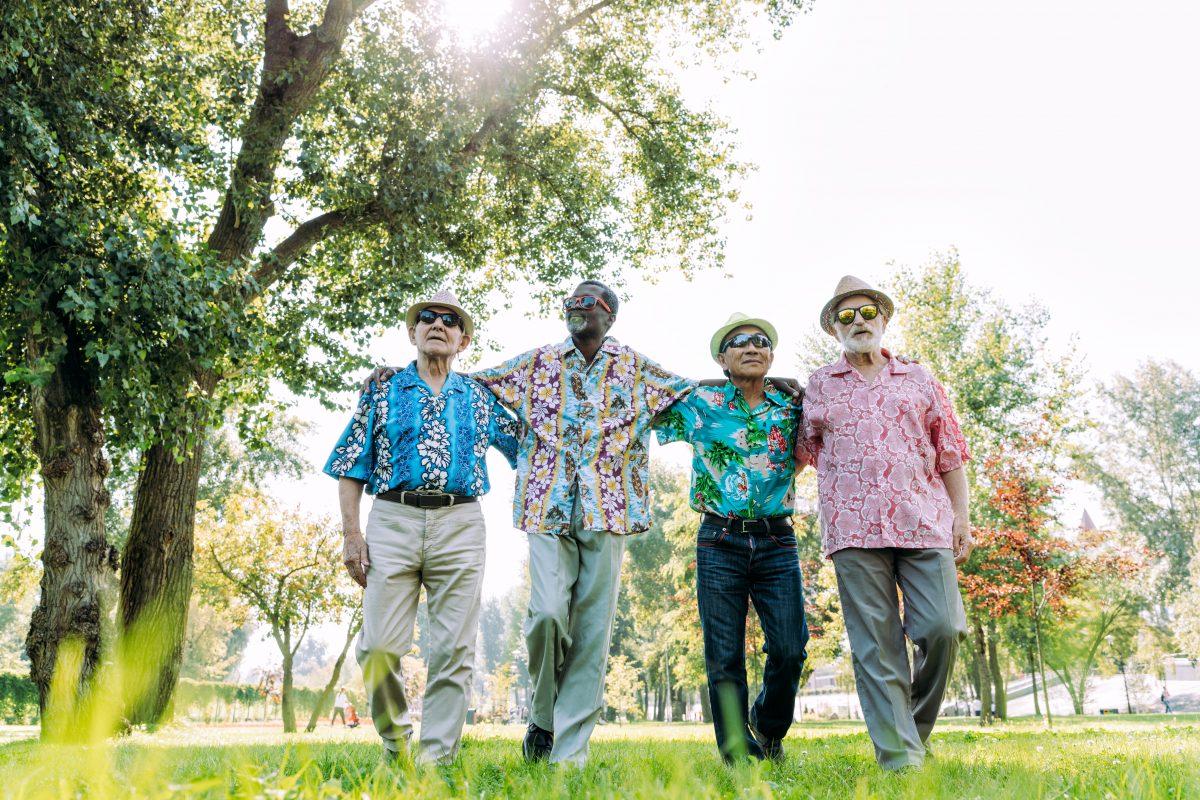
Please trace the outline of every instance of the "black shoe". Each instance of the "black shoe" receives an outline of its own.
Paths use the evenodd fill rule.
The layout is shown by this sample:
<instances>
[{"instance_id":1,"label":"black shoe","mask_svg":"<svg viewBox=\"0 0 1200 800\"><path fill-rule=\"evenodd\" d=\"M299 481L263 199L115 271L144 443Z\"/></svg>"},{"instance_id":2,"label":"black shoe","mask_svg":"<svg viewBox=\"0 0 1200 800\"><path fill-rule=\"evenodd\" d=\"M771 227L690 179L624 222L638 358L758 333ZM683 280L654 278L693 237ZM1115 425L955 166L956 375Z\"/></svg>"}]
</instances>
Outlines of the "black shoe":
<instances>
[{"instance_id":1,"label":"black shoe","mask_svg":"<svg viewBox=\"0 0 1200 800\"><path fill-rule=\"evenodd\" d=\"M781 738L768 737L763 734L751 722L750 730L755 740L761 748L764 757L773 761L782 761L784 757L784 751Z\"/></svg>"},{"instance_id":2,"label":"black shoe","mask_svg":"<svg viewBox=\"0 0 1200 800\"><path fill-rule=\"evenodd\" d=\"M522 748L524 759L528 762L533 762L549 759L553 744L553 733L542 728L531 722L528 726L527 732L524 738Z\"/></svg>"}]
</instances>

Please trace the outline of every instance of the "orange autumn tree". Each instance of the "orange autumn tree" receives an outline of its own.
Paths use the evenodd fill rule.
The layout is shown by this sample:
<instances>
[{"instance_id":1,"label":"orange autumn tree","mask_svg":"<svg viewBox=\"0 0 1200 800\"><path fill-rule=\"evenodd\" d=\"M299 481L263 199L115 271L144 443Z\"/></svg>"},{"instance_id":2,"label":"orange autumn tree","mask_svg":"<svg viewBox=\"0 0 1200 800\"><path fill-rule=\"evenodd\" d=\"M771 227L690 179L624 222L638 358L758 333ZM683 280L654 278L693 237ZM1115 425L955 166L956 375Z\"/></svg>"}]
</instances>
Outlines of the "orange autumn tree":
<instances>
[{"instance_id":1,"label":"orange autumn tree","mask_svg":"<svg viewBox=\"0 0 1200 800\"><path fill-rule=\"evenodd\" d=\"M1039 444L1028 439L1021 448L987 458L982 467L992 491L986 502L992 525L972 529L978 548L969 562L960 569L960 583L966 605L972 653L978 668L978 688L981 704L981 724L990 724L993 699L998 716L1006 718L1006 691L999 662L997 626L1008 620L1017 641L1024 645L1034 679L1033 691L1036 706L1037 679L1040 675L1048 722L1050 718L1041 641L1045 616L1062 612L1069 592L1078 580L1078 561L1072 556L1073 547L1063 539L1048 535L1047 528L1054 518L1050 510L1060 487L1041 477L1028 456Z\"/></svg>"}]
</instances>

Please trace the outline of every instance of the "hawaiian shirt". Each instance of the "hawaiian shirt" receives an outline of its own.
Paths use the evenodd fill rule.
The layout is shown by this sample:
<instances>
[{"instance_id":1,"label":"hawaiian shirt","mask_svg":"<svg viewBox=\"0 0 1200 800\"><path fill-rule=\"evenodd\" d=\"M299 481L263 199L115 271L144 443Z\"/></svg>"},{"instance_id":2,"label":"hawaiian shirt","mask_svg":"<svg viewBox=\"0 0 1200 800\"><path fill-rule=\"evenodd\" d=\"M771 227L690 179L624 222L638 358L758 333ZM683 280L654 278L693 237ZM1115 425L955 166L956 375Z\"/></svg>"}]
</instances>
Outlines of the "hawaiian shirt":
<instances>
[{"instance_id":1,"label":"hawaiian shirt","mask_svg":"<svg viewBox=\"0 0 1200 800\"><path fill-rule=\"evenodd\" d=\"M528 533L562 534L568 532L574 502L578 501L585 529L627 534L646 530L650 524L648 508L648 441L653 419L694 388L695 383L664 370L646 357L607 336L589 365L570 339L530 351L497 367L474 373L471 377L486 387L523 422L514 499L514 526Z\"/></svg>"},{"instance_id":2,"label":"hawaiian shirt","mask_svg":"<svg viewBox=\"0 0 1200 800\"><path fill-rule=\"evenodd\" d=\"M884 350L890 363L869 383L843 358L816 371L809 380L804 399L803 430L797 445L797 461L816 465L823 548L826 557L843 548L951 548L953 511L941 474L961 467L971 457L945 390L923 365L900 363Z\"/></svg>"},{"instance_id":3,"label":"hawaiian shirt","mask_svg":"<svg viewBox=\"0 0 1200 800\"><path fill-rule=\"evenodd\" d=\"M768 385L765 389L766 399L751 410L740 390L730 381L722 387L700 387L673 405L656 420L654 428L660 445L683 440L693 446L692 476L689 497L692 509L727 517L754 518L791 515L793 511L795 463L793 455L801 408L793 405L788 397Z\"/></svg>"},{"instance_id":4,"label":"hawaiian shirt","mask_svg":"<svg viewBox=\"0 0 1200 800\"><path fill-rule=\"evenodd\" d=\"M417 373L415 362L360 397L355 413L328 460L323 472L334 477L349 477L367 482L367 491L375 495L388 490L433 491L470 496L484 495L490 488L485 456L489 446L497 448L515 466L518 424L485 388L453 372L448 375L441 393L435 395Z\"/></svg>"}]
</instances>

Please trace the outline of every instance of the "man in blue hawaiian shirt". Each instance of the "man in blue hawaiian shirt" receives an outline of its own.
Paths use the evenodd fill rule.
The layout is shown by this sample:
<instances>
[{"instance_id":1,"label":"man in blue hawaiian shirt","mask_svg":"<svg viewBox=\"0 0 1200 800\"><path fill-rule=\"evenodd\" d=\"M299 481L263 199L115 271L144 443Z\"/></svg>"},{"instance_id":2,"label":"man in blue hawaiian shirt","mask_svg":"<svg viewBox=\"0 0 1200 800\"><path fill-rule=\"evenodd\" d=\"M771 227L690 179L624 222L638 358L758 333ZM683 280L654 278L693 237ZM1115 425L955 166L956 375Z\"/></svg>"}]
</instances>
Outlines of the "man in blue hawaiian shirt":
<instances>
[{"instance_id":1,"label":"man in blue hawaiian shirt","mask_svg":"<svg viewBox=\"0 0 1200 800\"><path fill-rule=\"evenodd\" d=\"M660 444L686 440L694 449L690 505L702 515L697 541L697 593L704 640L706 668L717 742L722 758L729 762L739 756L783 758L782 740L791 725L808 635L803 609L803 594L795 534L792 528L795 465L793 453L801 409L766 379L778 337L770 322L736 313L712 336L709 349L729 380L721 387L700 387L671 406L654 425ZM760 692L749 714L744 642L748 600L752 600L764 630L767 656Z\"/></svg>"},{"instance_id":2,"label":"man in blue hawaiian shirt","mask_svg":"<svg viewBox=\"0 0 1200 800\"><path fill-rule=\"evenodd\" d=\"M442 763L455 759L465 719L478 625L485 552L486 529L477 498L490 489L485 457L488 446L496 447L515 464L517 424L486 388L451 371L455 356L468 346L474 331L473 321L450 292L440 292L427 302L413 304L406 316L410 339L417 349L417 360L361 396L352 419L326 464L325 473L338 478L344 543L344 562L351 576L363 587L364 622L356 650L369 697L371 715L388 754L394 757L413 735L400 660L411 648L420 588L425 585L429 610L429 662L418 754L423 761ZM364 534L360 526L359 507L364 486L375 496Z\"/></svg>"}]
</instances>

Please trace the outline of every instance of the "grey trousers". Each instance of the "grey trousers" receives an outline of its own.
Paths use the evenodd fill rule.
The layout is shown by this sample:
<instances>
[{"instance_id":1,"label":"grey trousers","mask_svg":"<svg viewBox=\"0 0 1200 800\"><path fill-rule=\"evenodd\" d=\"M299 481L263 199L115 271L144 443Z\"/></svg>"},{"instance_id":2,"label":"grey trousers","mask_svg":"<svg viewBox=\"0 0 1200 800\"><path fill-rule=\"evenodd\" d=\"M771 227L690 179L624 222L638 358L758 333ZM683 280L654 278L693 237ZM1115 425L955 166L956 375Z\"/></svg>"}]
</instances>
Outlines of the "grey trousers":
<instances>
[{"instance_id":1,"label":"grey trousers","mask_svg":"<svg viewBox=\"0 0 1200 800\"><path fill-rule=\"evenodd\" d=\"M604 686L613 621L615 617L625 538L612 532L582 529L576 512L569 532L560 536L529 533L531 592L525 630L532 690L531 722L554 733L551 763L586 764L589 739L602 710Z\"/></svg>"},{"instance_id":2,"label":"grey trousers","mask_svg":"<svg viewBox=\"0 0 1200 800\"><path fill-rule=\"evenodd\" d=\"M936 721L960 641L966 636L966 620L950 549L847 548L832 554L852 657L859 699L879 765L888 770L923 764L926 743ZM914 644L914 659L910 668L904 636ZM903 592L903 619L896 588Z\"/></svg>"},{"instance_id":3,"label":"grey trousers","mask_svg":"<svg viewBox=\"0 0 1200 800\"><path fill-rule=\"evenodd\" d=\"M363 672L372 719L386 749L394 753L407 746L413 732L400 658L410 653L421 585L426 587L429 621L428 673L422 707L418 757L423 761L444 763L455 759L464 725L476 643L485 555L486 529L478 502L444 508L422 509L377 499L372 506L365 531L370 563L363 599L364 619L355 654Z\"/></svg>"}]
</instances>

